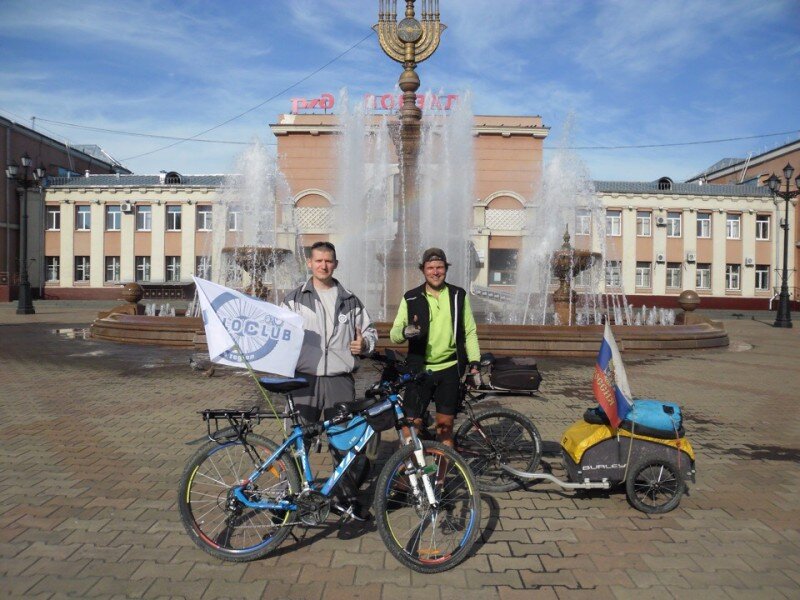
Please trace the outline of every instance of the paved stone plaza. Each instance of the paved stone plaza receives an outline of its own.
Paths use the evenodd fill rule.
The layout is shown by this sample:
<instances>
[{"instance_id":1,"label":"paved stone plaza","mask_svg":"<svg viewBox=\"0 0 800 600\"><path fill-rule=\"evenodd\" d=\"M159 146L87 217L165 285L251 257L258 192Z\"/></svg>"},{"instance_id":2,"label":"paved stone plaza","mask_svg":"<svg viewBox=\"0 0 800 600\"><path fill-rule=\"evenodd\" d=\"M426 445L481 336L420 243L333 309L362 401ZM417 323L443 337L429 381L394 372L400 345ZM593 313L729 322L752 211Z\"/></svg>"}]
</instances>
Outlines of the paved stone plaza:
<instances>
[{"instance_id":1,"label":"paved stone plaza","mask_svg":"<svg viewBox=\"0 0 800 600\"><path fill-rule=\"evenodd\" d=\"M800 321L792 331L770 328L773 315L724 320L732 342L728 350L658 356L626 356L626 363L635 395L679 402L685 409L687 431L697 453L697 482L674 512L650 517L628 506L623 492L579 494L539 485L530 490L484 496L482 534L473 556L451 572L426 577L403 568L388 554L373 526L298 528L275 556L247 564L223 563L198 550L183 531L176 507L178 478L194 447L185 445L205 432L197 413L202 408L252 405L258 401L252 382L240 373L221 369L211 379L188 367L190 352L125 346L74 338L72 330L86 327L98 307L37 302L37 315L16 316L13 305L0 305L0 595L13 598L132 597L344 599L363 598L443 600L549 598L800 598L800 419ZM501 402L532 416L546 440L554 440L593 403L591 391L592 360L547 359L539 364L545 378L539 398L505 398ZM362 387L375 376L366 367L360 376Z\"/></svg>"}]
</instances>

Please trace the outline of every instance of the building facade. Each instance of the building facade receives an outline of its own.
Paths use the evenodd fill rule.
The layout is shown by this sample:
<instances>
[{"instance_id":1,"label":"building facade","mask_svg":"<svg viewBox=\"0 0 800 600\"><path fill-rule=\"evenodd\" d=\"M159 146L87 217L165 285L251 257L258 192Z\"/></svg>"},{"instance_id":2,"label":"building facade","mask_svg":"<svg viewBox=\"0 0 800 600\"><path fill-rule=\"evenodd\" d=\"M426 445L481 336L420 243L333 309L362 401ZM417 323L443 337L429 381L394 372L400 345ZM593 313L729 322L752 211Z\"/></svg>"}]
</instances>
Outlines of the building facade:
<instances>
[{"instance_id":1,"label":"building facade","mask_svg":"<svg viewBox=\"0 0 800 600\"><path fill-rule=\"evenodd\" d=\"M753 185L727 185L676 183L664 177L656 182L594 182L603 217L592 220L581 207L569 227L574 247L606 252L600 284L602 292L623 293L635 304L675 306L675 299L684 289L694 289L705 298L704 307L768 308L780 282L775 274L780 262L779 209L766 188ZM209 254L212 230L235 231L241 215L220 214L220 190L224 176L164 174L148 176L124 175L50 179L46 189L42 261L45 266L43 282L46 297L117 297L119 282L136 281L161 289L184 287L194 274L209 276L222 260ZM464 198L472 210L472 227L463 234L473 242L476 251L473 287L504 293L514 290L515 264L525 244L526 224L545 217L533 196L541 175L542 141L548 134L539 117L477 117L473 121L476 198ZM334 115L291 115L282 115L272 127L278 141L277 158L291 190L292 215L284 211L278 215L279 247L300 249L322 239L337 242L347 233L334 231L332 214L336 200L336 124ZM394 201L390 185L386 203ZM797 220L794 207L789 219Z\"/></svg>"},{"instance_id":2,"label":"building facade","mask_svg":"<svg viewBox=\"0 0 800 600\"><path fill-rule=\"evenodd\" d=\"M28 271L34 295L41 295L44 267L40 260L43 240L43 228L44 206L38 184L29 188L26 195L17 183L4 177L0 189L0 301L16 300L20 270L19 260L20 252L22 201L27 203L28 224L27 241ZM19 164L22 156L27 155L31 160L31 170L42 166L48 175L57 177L76 176L88 173L129 173L120 164L106 155L81 150L67 145L20 124L0 117L0 159L3 165Z\"/></svg>"}]
</instances>

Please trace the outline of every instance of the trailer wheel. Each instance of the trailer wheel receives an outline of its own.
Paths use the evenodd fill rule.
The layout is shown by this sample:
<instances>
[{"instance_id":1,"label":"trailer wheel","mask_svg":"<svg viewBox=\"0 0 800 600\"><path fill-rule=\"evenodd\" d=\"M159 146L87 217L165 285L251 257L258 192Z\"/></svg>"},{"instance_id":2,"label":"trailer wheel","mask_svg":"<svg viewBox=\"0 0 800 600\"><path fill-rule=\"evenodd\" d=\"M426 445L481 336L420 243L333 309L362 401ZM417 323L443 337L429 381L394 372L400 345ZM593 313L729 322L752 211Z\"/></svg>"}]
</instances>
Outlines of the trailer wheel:
<instances>
[{"instance_id":1,"label":"trailer wheel","mask_svg":"<svg viewBox=\"0 0 800 600\"><path fill-rule=\"evenodd\" d=\"M685 489L683 476L675 463L669 460L649 458L636 462L629 473L626 483L626 489L628 500L633 507L642 512L649 514L657 514L669 512L678 506Z\"/></svg>"}]
</instances>

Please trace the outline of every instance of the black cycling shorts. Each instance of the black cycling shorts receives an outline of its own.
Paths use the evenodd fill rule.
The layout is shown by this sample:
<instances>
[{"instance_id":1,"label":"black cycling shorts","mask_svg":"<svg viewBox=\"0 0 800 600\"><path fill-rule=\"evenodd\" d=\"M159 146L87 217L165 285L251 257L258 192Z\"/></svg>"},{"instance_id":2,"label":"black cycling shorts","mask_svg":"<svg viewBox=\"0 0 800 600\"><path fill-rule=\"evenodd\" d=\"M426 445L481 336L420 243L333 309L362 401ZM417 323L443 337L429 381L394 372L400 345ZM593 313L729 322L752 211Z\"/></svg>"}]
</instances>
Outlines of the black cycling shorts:
<instances>
[{"instance_id":1,"label":"black cycling shorts","mask_svg":"<svg viewBox=\"0 0 800 600\"><path fill-rule=\"evenodd\" d=\"M434 371L420 384L408 387L404 400L404 408L406 415L412 418L417 418L423 415L427 409L432 399L435 403L436 413L455 417L459 404L460 380L458 364L443 370Z\"/></svg>"}]
</instances>

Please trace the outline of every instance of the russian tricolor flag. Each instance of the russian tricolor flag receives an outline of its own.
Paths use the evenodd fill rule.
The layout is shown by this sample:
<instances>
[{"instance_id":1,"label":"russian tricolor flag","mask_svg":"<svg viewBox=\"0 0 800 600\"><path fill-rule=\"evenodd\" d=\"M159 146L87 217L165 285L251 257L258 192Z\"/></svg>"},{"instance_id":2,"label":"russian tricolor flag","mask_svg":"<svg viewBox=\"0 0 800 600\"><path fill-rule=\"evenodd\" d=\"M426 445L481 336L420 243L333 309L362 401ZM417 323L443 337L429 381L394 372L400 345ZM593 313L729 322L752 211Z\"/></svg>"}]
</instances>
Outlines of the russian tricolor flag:
<instances>
[{"instance_id":1,"label":"russian tricolor flag","mask_svg":"<svg viewBox=\"0 0 800 600\"><path fill-rule=\"evenodd\" d=\"M593 379L593 389L595 397L605 412L612 426L616 429L632 408L632 397L621 356L608 321L606 321L603 339L598 356Z\"/></svg>"}]
</instances>

